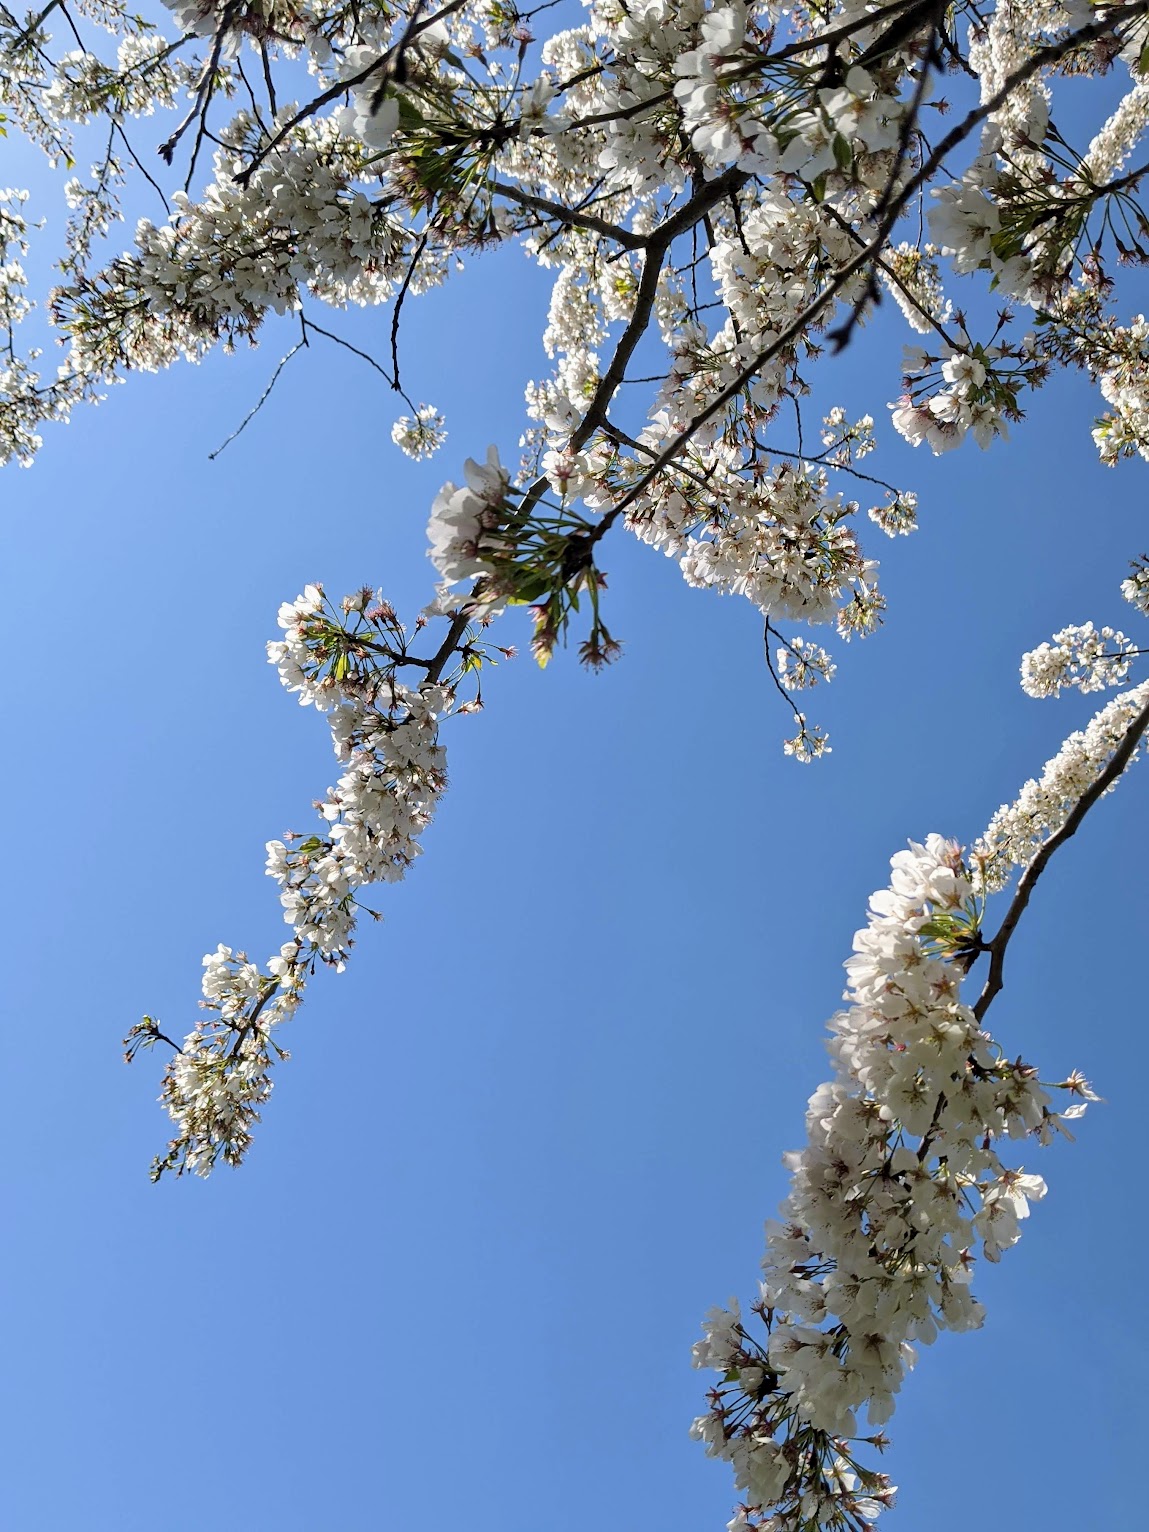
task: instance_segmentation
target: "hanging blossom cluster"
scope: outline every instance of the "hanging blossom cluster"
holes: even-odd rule
[[[263,967],[225,945],[204,957],[203,1017],[180,1044],[169,1037],[153,1017],[145,1017],[126,1038],[127,1057],[161,1042],[172,1047],[160,1097],[176,1127],[167,1152],[153,1163],[153,1179],[168,1170],[208,1175],[216,1163],[240,1164],[250,1144],[252,1127],[271,1090],[270,1069],[285,1054],[277,1029],[293,1016],[318,963],[343,971],[361,912],[382,918],[360,899],[369,886],[400,881],[421,851],[420,839],[446,786],[446,757],[438,736],[441,719],[475,705],[457,702],[454,686],[426,678],[442,668],[446,658],[418,660],[407,652],[407,637],[392,608],[368,588],[346,598],[337,612],[317,585],[279,609],[283,638],[268,645],[268,657],[298,701],[326,713],[342,774],[317,805],[322,827],[306,837],[293,833],[267,844],[267,872],[275,879],[291,937]],[[423,685],[406,686],[395,673],[406,665],[424,673]],[[482,662],[478,647],[466,649],[471,662]]]
[[[1122,683],[1127,679],[1132,661],[1139,653],[1137,646],[1120,631],[1107,626],[1097,630],[1092,623],[1070,626],[1054,634],[1051,642],[1046,642],[1023,656],[1021,666],[1021,688],[1032,697],[1041,698],[1059,695],[1063,688],[1074,687],[1085,693],[1102,690]]]
[[[392,441],[409,457],[417,461],[429,458],[444,444],[447,435],[444,417],[433,405],[423,404],[417,408],[412,416],[402,416],[396,422],[391,431]]]
[[[775,662],[779,679],[786,690],[802,690],[830,680],[836,668],[825,650],[820,646],[796,637],[791,643],[777,649]]]
[[[892,857],[890,886],[875,893],[847,964],[847,1007],[829,1023],[833,1076],[809,1098],[806,1147],[785,1157],[792,1183],[778,1221],[769,1222],[760,1291],[746,1316],[736,1298],[707,1314],[694,1362],[721,1375],[693,1432],[711,1455],[730,1462],[742,1500],[729,1532],[864,1528],[894,1501],[887,1476],[858,1459],[862,1449],[887,1447],[883,1428],[921,1345],[932,1343],[940,1330],[974,1330],[984,1315],[970,1287],[979,1257],[994,1262],[1019,1239],[1031,1203],[1045,1195],[1045,1182],[1003,1153],[1006,1140],[1048,1143],[1097,1098],[1078,1072],[1054,1083],[1042,1082],[1036,1068],[1002,1048],[985,1028],[985,1015],[1002,988],[1007,946],[1046,863],[1091,807],[1136,759],[1149,724],[1149,681],[1112,699],[993,819],[969,853],[936,833]],[[1134,649],[1120,634],[1088,624],[1055,634],[1056,661],[1045,646],[1024,658],[1022,678],[1043,675],[1088,690],[1125,681]],[[985,936],[987,899],[1005,888],[1022,868],[1012,903],[993,938]],[[1133,605],[1144,606],[1145,559],[1121,588]],[[984,957],[989,967],[977,998],[962,995],[972,969]],[[1121,655],[1112,666],[1095,652],[1099,638]]]

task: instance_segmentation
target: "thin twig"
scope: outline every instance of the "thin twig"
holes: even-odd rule
[[[171,211],[171,207],[161,186],[149,172],[137,155],[124,130],[118,119],[115,123],[115,129],[133,161],[145,179],[157,193],[169,218]]]
[[[384,378],[393,389],[397,386],[396,381],[389,375],[384,367],[373,357],[336,334],[325,329],[309,318],[300,316],[305,331],[314,331],[342,347],[366,362]]]
[[[286,366],[299,351],[308,345],[305,331],[303,336],[281,359],[275,369],[263,393],[255,405],[241,423],[218,448],[208,454],[209,461],[214,461],[233,442],[239,437],[264,406],[273,391],[280,376]]]

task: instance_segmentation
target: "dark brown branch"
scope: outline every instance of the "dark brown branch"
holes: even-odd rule
[[[774,63],[822,47],[833,48],[839,42],[846,40],[858,32],[871,27],[885,19],[896,16],[908,10],[915,12],[921,8],[918,0],[894,0],[892,3],[861,15],[829,31],[790,43],[778,50],[765,56],[761,63]]]
[[[202,131],[214,90],[213,80],[217,70],[228,30],[238,9],[238,0],[231,0],[224,10],[213,37],[210,54],[202,72],[193,104],[186,117],[157,151],[168,165],[172,164],[175,149],[190,124],[199,116],[201,125],[201,133],[197,141],[196,152],[202,140]]]
[[[1004,984],[1003,972],[1006,950],[1036,885],[1055,852],[1076,833],[1087,813],[1124,771],[1149,726],[1149,702],[1146,703],[1129,726],[1106,766],[1089,789],[1083,794],[1059,831],[1048,839],[1024,871],[1002,924],[994,938],[986,946],[990,959],[989,971],[981,994],[972,1011],[979,1023]]]
[[[261,61],[265,85],[268,95],[269,109],[273,118],[278,114],[277,100],[267,47],[265,42],[261,41],[260,46]]]
[[[663,258],[677,237],[688,232],[713,207],[750,178],[745,172],[731,169],[705,185],[674,215],[656,229],[647,239],[642,272],[631,317],[619,341],[607,371],[600,381],[583,420],[570,438],[570,449],[577,452],[604,421],[613,396],[623,381],[626,369],[640,340],[646,331],[657,294]]]
[[[505,183],[492,180],[490,190],[525,208],[535,211],[565,226],[588,229],[629,249],[645,248],[646,238],[602,218],[526,192]]]
[[[668,90],[634,103],[630,106],[575,119],[570,125],[569,131],[575,131],[616,121],[631,119],[658,105],[662,105],[673,100],[673,92]]]
[[[470,622],[470,614],[465,603],[462,610],[455,615],[445,637],[427,669],[427,676],[423,685],[433,685],[438,682],[451,656],[455,651]],[[480,594],[482,585],[481,580],[471,591],[468,602]]]
[[[928,31],[929,37],[927,51],[932,49],[935,35],[943,21],[950,0],[913,0],[905,12],[894,20],[887,29],[868,45],[854,63],[862,68],[879,63],[893,53],[905,47],[914,36]],[[841,62],[835,59],[829,62],[837,67],[828,74],[827,81],[836,80]]]

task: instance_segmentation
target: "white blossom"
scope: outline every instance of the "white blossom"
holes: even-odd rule
[[[393,442],[408,456],[418,461],[431,457],[444,443],[447,435],[444,418],[433,405],[423,404],[417,407],[414,416],[401,416],[394,424],[391,434]]]
[[[468,458],[464,466],[465,485],[460,487],[449,481],[440,491],[434,502],[428,527],[431,558],[442,579],[454,582],[486,572],[490,567],[483,554],[502,546],[497,534],[503,519],[510,477],[499,461],[497,449],[491,446],[484,464]]]
[[[695,1422],[694,1433],[711,1454],[730,1460],[739,1492],[762,1525],[797,1528],[813,1506],[835,1526],[875,1515],[893,1499],[887,1480],[871,1481],[871,1505],[858,1507],[858,1471],[845,1443],[887,1420],[919,1346],[931,1343],[941,1329],[964,1330],[979,1326],[984,1312],[968,1288],[977,1254],[993,1262],[1018,1239],[1031,1202],[1046,1194],[1044,1180],[1002,1161],[997,1146],[1003,1139],[1048,1138],[1061,1121],[1034,1069],[997,1046],[961,996],[965,953],[976,950],[982,906],[959,846],[934,834],[892,857],[890,885],[871,896],[868,919],[847,962],[847,1007],[830,1021],[833,1076],[809,1098],[806,1146],[785,1157],[792,1183],[778,1221],[768,1224],[762,1285],[753,1320],[743,1317],[736,1300],[708,1314],[693,1360],[722,1375],[709,1414]],[[1094,1095],[1076,1074],[1057,1087],[1076,1099],[1062,1115],[1074,1118]]]
[[[1149,681],[1117,696],[1096,714],[1085,729],[1070,734],[1056,754],[1046,764],[1040,778],[1026,782],[1014,803],[1001,806],[974,848],[982,883],[989,892],[1004,886],[1014,868],[1028,864],[1043,842],[1063,826],[1074,806],[1097,779],[1121,743],[1127,729],[1149,700]]]
[[[1137,653],[1137,646],[1118,630],[1108,627],[1096,629],[1092,623],[1068,627],[1054,634],[1052,643],[1046,642],[1023,655],[1021,665],[1021,686],[1027,694],[1034,697],[1057,696],[1064,687],[1076,687],[1083,692],[1091,692],[1122,684],[1127,680],[1132,659]]]

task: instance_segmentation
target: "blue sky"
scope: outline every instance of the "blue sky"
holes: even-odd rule
[[[522,657],[489,678],[486,711],[446,730],[452,786],[409,882],[384,892],[385,925],[365,932],[348,973],[315,981],[249,1162],[240,1172],[150,1187],[146,1167],[165,1137],[153,1060],[123,1067],[118,1039],[145,1009],[180,1033],[195,1019],[201,954],[223,941],[264,955],[285,938],[262,843],[297,827],[334,774],[322,724],[281,691],[263,653],[279,602],[318,579],[334,594],[370,581],[411,616],[430,596],[424,520],[435,489],[494,440],[513,459],[525,379],[541,374],[545,283],[510,251],[407,309],[404,380],[447,413],[450,440],[432,464],[411,465],[388,440],[397,407],[378,376],[335,347],[297,358],[262,414],[216,463],[206,457],[246,414],[290,338],[281,327],[258,351],[132,381],[49,437],[35,469],[7,471],[3,534],[10,604],[4,799],[9,812],[5,1201],[8,1225],[2,1526],[24,1532],[355,1532],[447,1525],[478,1532],[693,1531],[723,1527],[733,1499],[729,1475],[686,1438],[706,1385],[688,1359],[705,1308],[755,1287],[763,1224],[785,1192],[780,1153],[801,1143],[804,1102],[826,1071],[822,1025],[837,1005],[850,938],[895,849],[935,828],[966,841],[1092,710],[1088,698],[1036,704],[1017,688],[1019,654],[1070,620],[1138,624],[1116,592],[1128,559],[1143,549],[1144,464],[1103,471],[1088,436],[1097,397],[1076,377],[1048,388],[1010,444],[935,460],[896,441],[883,406],[897,394],[901,322],[890,312],[823,374],[826,400],[878,418],[877,471],[920,492],[922,531],[893,545],[872,531],[890,605],[887,628],[863,645],[836,645],[839,678],[809,709],[832,732],[833,756],[805,769],[781,757],[787,720],[761,663],[760,624],[747,604],[687,590],[671,564],[617,532],[604,553],[622,662],[596,678],[562,653],[544,675]],[[1080,1066],[1107,1100],[1083,1120],[1077,1144],[1024,1152],[1051,1184],[1019,1247],[976,1285],[990,1312],[984,1331],[924,1350],[889,1429],[900,1502],[886,1526],[994,1532],[1074,1517],[1088,1527],[1131,1522],[1141,1493],[1132,1463],[1144,1435],[1140,1099],[1145,1064],[1138,957],[1149,910],[1139,866],[1149,788],[1136,771],[1056,860],[1015,943],[991,1029],[1055,1079]],[[336,323],[356,344],[385,349],[388,316],[374,313]]]

